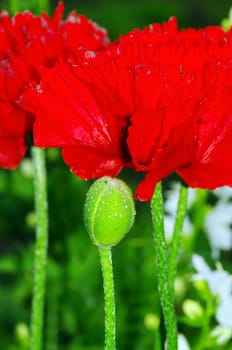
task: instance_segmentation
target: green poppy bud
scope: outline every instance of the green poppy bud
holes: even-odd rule
[[[84,208],[84,219],[86,228],[90,235],[94,243],[98,246],[111,246],[116,244],[123,238],[133,225],[135,213],[134,201],[131,190],[123,181],[116,178],[114,179],[106,176],[95,181],[88,191]]]

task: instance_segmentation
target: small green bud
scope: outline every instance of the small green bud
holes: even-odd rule
[[[28,178],[33,178],[34,172],[33,164],[31,160],[27,158],[26,158],[22,160],[20,166],[20,170],[23,175]]]
[[[114,179],[106,176],[95,181],[88,191],[84,208],[84,219],[86,228],[89,233],[94,244],[101,246],[111,246],[116,244],[123,238],[133,225],[135,213],[134,201],[131,190],[129,188],[123,181],[116,178]]]
[[[36,216],[35,212],[28,212],[28,214],[26,216],[25,220],[28,227],[33,228],[36,226]]]
[[[159,327],[160,323],[160,318],[157,314],[151,313],[147,313],[149,314],[146,314],[144,319],[144,323],[147,329],[148,329],[152,331],[156,331]]]
[[[193,281],[193,285],[196,290],[200,296],[202,298],[206,300],[211,296],[211,293],[209,289],[208,285],[206,281],[202,279],[197,279]]]
[[[184,278],[180,277],[176,277],[174,282],[174,286],[175,298],[177,298],[179,300],[185,295],[186,291],[186,280],[185,282]]]
[[[204,311],[201,305],[197,302],[193,300],[189,299],[188,299],[184,301],[183,306],[183,310],[185,314],[190,320],[195,321],[201,320],[204,316]]]
[[[23,323],[19,323],[16,325],[15,332],[16,336],[18,341],[21,343],[25,343],[29,341],[29,330],[27,325]]]

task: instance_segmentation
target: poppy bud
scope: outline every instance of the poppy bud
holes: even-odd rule
[[[86,228],[89,233],[94,244],[101,246],[111,246],[116,244],[123,238],[133,225],[135,213],[134,201],[131,190],[123,181],[116,178],[114,179],[107,177],[103,177],[95,181],[95,182],[90,188],[87,194],[84,210],[84,219]]]

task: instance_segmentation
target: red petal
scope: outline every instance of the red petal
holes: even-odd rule
[[[111,125],[103,114],[94,97],[86,86],[73,74],[68,66],[64,65],[48,73],[44,88],[45,92],[41,97],[39,102],[38,111],[34,128],[34,136],[35,144],[39,146],[52,147],[58,147],[76,145],[83,145],[92,147],[96,146],[105,149],[114,145],[118,148],[117,132],[118,134],[116,120],[112,120]]]
[[[139,112],[134,114],[131,119],[131,125],[128,130],[128,134],[127,143],[130,155],[131,155],[132,159],[133,166],[139,171],[144,171],[149,170],[152,161],[153,155],[156,150],[161,135],[162,119],[162,111],[159,113],[159,107],[155,113],[143,112]]]
[[[154,193],[155,187],[158,182],[162,179],[162,176],[154,171],[149,173],[148,173],[142,181],[137,187],[135,195],[136,200],[143,201],[150,201]]]
[[[25,153],[26,149],[25,143],[23,138],[19,139],[7,139],[9,138],[3,139],[5,138],[0,137],[0,167],[8,169],[15,169],[19,164]]]
[[[65,147],[62,152],[64,160],[69,166],[72,172],[80,177],[85,180],[97,178],[104,176],[108,176],[115,177],[120,171],[123,165],[120,158],[113,158],[111,154],[108,155],[103,153],[97,152],[96,150],[85,148],[80,146],[78,147]]]
[[[232,111],[227,116],[227,122],[224,126],[224,130],[220,129],[220,125],[215,126],[215,130],[210,130],[210,127],[205,133],[205,139],[199,139],[201,153],[198,151],[192,164],[188,167],[179,170],[178,173],[190,187],[194,187],[210,189],[214,189],[221,186],[232,186],[232,159],[231,155],[232,143]],[[211,141],[209,145],[209,134],[211,137]]]

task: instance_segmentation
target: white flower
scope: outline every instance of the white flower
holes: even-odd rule
[[[225,297],[230,296],[232,291],[232,279],[230,275],[227,271],[220,269],[222,270],[214,270],[216,271],[211,270],[202,257],[196,254],[193,254],[192,258],[192,262],[195,269],[197,270],[198,274],[193,276],[194,279],[203,279],[207,282],[212,294],[216,295],[221,299]]]
[[[232,188],[227,186],[222,186],[224,187],[221,187],[213,191],[212,191],[216,196],[224,201],[227,201],[231,199],[232,197]]]
[[[181,333],[179,333],[178,336],[178,350],[191,350],[188,342],[185,336]],[[167,350],[167,343],[165,340],[165,350]]]
[[[179,192],[180,184],[176,182],[173,182],[171,186],[171,189],[167,191],[167,199],[164,204],[164,208],[167,213],[174,216],[176,215],[177,203],[178,205]],[[194,189],[188,188],[188,206],[191,205],[194,200],[196,195],[196,191]]]
[[[205,226],[208,238],[210,243],[212,247],[213,256],[218,258],[220,250],[230,250],[232,247],[232,232],[230,227],[232,224],[232,203],[225,202],[219,201],[206,217],[205,222]]]
[[[183,334],[179,333],[178,336],[178,350],[190,350],[190,347],[186,338]]]
[[[220,250],[230,250],[232,247],[232,234],[231,230],[232,220],[232,203],[228,201],[232,198],[232,188],[228,187],[229,186],[224,186],[212,191],[218,198],[220,200],[206,217],[205,226],[208,238],[212,248],[212,253],[215,258],[218,258],[220,254]]]
[[[210,335],[212,338],[216,338],[216,341],[218,345],[223,345],[229,341],[232,336],[232,331],[231,327],[225,327],[218,325],[211,330]]]
[[[195,254],[193,254],[192,257],[192,261],[194,268],[198,271],[199,275],[196,275],[202,277],[204,278],[202,279],[206,279],[206,275],[207,277],[211,271],[209,267],[206,263],[204,259],[199,255]]]
[[[219,305],[216,311],[216,318],[218,322],[221,326],[230,328],[232,325],[232,276],[226,271],[221,269],[216,271],[211,270],[202,257],[196,254],[193,254],[192,261],[193,265],[199,274],[194,275],[192,279],[202,279],[206,281],[213,295],[217,296],[219,301]]]
[[[216,318],[219,324],[224,327],[232,328],[232,295],[229,296],[223,300],[222,301],[217,309],[216,314]]]

